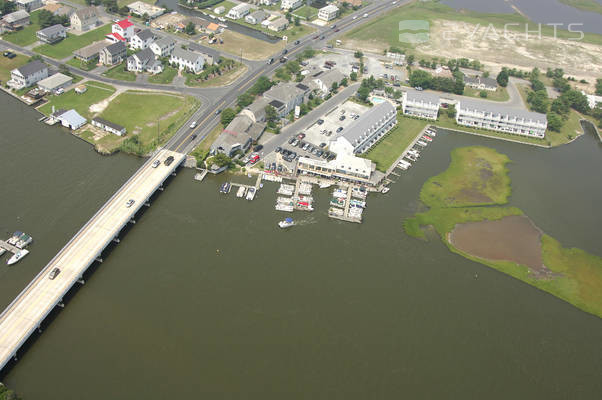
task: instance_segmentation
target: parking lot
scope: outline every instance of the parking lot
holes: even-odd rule
[[[326,61],[332,61],[336,63],[336,67],[334,67],[347,76],[352,72],[352,63],[360,61],[354,57],[352,53],[345,53],[341,54],[337,53],[329,52],[327,53],[318,53],[314,58],[307,60],[309,64],[308,67],[311,68],[318,68],[322,70],[326,70],[328,69],[323,67]]]

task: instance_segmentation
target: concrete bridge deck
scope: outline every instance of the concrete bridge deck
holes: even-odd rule
[[[145,163],[100,209],[40,272],[0,315],[0,371],[16,355],[18,350],[35,330],[39,328],[43,321],[56,305],[61,303],[64,296],[76,282],[81,279],[87,269],[101,254],[104,249],[116,238],[123,227],[132,220],[138,210],[145,205],[153,194],[186,158],[183,154],[167,150],[160,150]],[[47,276],[56,267],[60,268],[60,272],[56,278],[52,280]],[[175,158],[169,166],[164,165],[164,160],[171,155]],[[152,163],[159,159],[161,163],[157,168],[153,168]],[[126,202],[132,198],[135,202],[131,207],[127,207]]]

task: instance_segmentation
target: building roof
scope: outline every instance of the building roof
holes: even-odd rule
[[[417,102],[421,102],[435,104],[440,105],[440,97],[433,93],[426,92],[420,91],[409,90],[406,92],[407,100]]]
[[[145,64],[151,61],[155,60],[155,55],[150,48],[146,48],[136,53],[131,57],[133,57],[137,58],[142,64]]]
[[[292,82],[287,82],[285,83],[281,83],[275,86],[274,86],[264,93],[264,97],[269,98],[267,99],[277,100],[285,104],[286,104],[291,100],[296,97],[302,92],[306,92],[300,88],[298,88],[296,83]]]
[[[119,42],[113,43],[105,47],[105,50],[110,54],[117,54],[128,50],[124,42],[120,41]]]
[[[34,60],[20,67],[16,68],[16,69],[22,76],[26,77],[43,70],[47,69],[47,65],[42,62],[43,61],[38,60]]]
[[[86,123],[87,120],[79,114],[78,114],[76,110],[72,109],[59,114],[58,118],[61,120],[67,121],[70,126],[80,126]]]
[[[319,11],[332,12],[336,12],[340,9],[338,7],[332,4],[330,4],[326,6],[319,9]]]
[[[154,43],[160,47],[160,48],[172,46],[170,45],[175,44],[175,40],[169,37],[159,37]]]
[[[458,102],[458,109],[496,114],[505,115],[509,116],[541,123],[547,124],[547,118],[545,114],[528,111],[521,108],[518,108],[495,104],[491,104],[490,102],[474,100],[467,100],[463,99]]]
[[[95,117],[91,120],[94,122],[96,122],[109,127],[115,130],[120,131],[121,131],[125,129],[123,126],[117,124],[106,120],[99,117]]]
[[[174,57],[183,59],[192,63],[195,63],[198,59],[199,58],[203,59],[204,63],[204,59],[201,54],[197,53],[177,47],[173,51],[172,56]]]
[[[148,40],[149,39],[154,38],[154,35],[150,29],[143,29],[135,34],[138,38],[144,41]]]
[[[97,12],[96,7],[91,6],[91,7],[82,8],[75,11],[73,15],[76,15],[80,20],[85,19],[94,18],[92,17],[97,17]]]
[[[276,27],[284,26],[288,25],[289,22],[288,21],[285,17],[280,17],[271,21],[270,20],[270,25]]]
[[[74,51],[73,54],[79,57],[84,58],[88,58],[94,55],[100,53],[98,52],[106,47],[106,41],[99,41],[91,44],[80,49]]]
[[[239,11],[243,11],[252,9],[251,8],[251,6],[249,4],[245,3],[241,3],[233,7],[232,8],[230,11],[234,10]]]
[[[117,32],[113,32],[106,35],[106,37],[110,39],[112,37],[118,41],[125,42],[126,42],[126,39]]]
[[[314,79],[320,80],[328,89],[329,91],[332,86],[334,82],[339,83],[345,78],[345,75],[337,69],[333,69],[319,75]]]
[[[212,22],[208,24],[206,28],[207,30],[216,31],[219,29],[219,25],[215,23]]]
[[[493,78],[477,76],[473,77],[465,75],[464,78],[465,83],[474,84],[476,85],[483,84],[487,87],[496,87],[497,89],[497,81]]]
[[[275,108],[276,109],[278,109],[284,106],[284,105],[285,104],[280,101],[277,100],[273,100],[269,102],[269,105]]]
[[[128,19],[130,18],[125,18],[127,19],[124,19],[115,23],[117,25],[123,29],[127,29],[128,27],[133,26],[133,23]]]
[[[239,114],[229,123],[216,140],[213,146],[215,148],[221,148],[229,152],[232,147],[238,145],[244,145],[251,137],[247,132],[253,124],[252,120],[249,117]]]
[[[363,141],[363,137],[367,131],[375,125],[380,126],[383,119],[386,120],[392,115],[396,115],[396,109],[389,101],[385,101],[372,107],[349,125],[349,126],[342,131],[341,136],[348,140],[353,146],[355,146]]]
[[[60,32],[62,32],[66,31],[66,29],[63,25],[59,24],[56,24],[40,30],[37,32],[46,36],[52,36]]]
[[[270,103],[265,98],[261,97],[257,99],[252,103],[246,107],[246,110],[250,111],[255,117],[256,120],[264,119],[265,115],[265,110],[266,106]]]
[[[12,23],[16,22],[25,18],[29,18],[29,16],[30,16],[28,12],[24,10],[18,10],[16,11],[6,15],[1,18],[7,23]]]
[[[260,9],[258,10],[257,10],[248,15],[248,17],[253,17],[257,19],[264,19],[268,17],[269,15],[270,14],[261,9]]]
[[[38,82],[38,86],[46,87],[52,89],[59,87],[71,82],[74,79],[70,76],[68,76],[61,73],[57,73]]]

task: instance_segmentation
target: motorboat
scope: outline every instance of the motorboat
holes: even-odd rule
[[[384,187],[381,191],[381,193],[385,194],[389,192],[390,190],[390,188],[388,187]]]
[[[253,200],[256,193],[256,189],[254,187],[250,187],[247,192],[246,199],[247,200]]]
[[[295,225],[295,224],[292,218],[289,217],[284,220],[279,222],[278,224],[280,228],[287,228]]]
[[[244,186],[240,186],[236,194],[237,199],[238,198],[242,198],[245,194],[246,192],[246,188]]]
[[[25,249],[22,249],[15,253],[7,262],[8,265],[12,265],[16,263],[26,256],[28,253],[29,255],[29,251]]]

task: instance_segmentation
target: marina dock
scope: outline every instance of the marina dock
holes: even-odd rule
[[[8,243],[6,241],[0,240],[0,248],[1,248],[14,254],[17,253],[20,249],[15,246]]]

